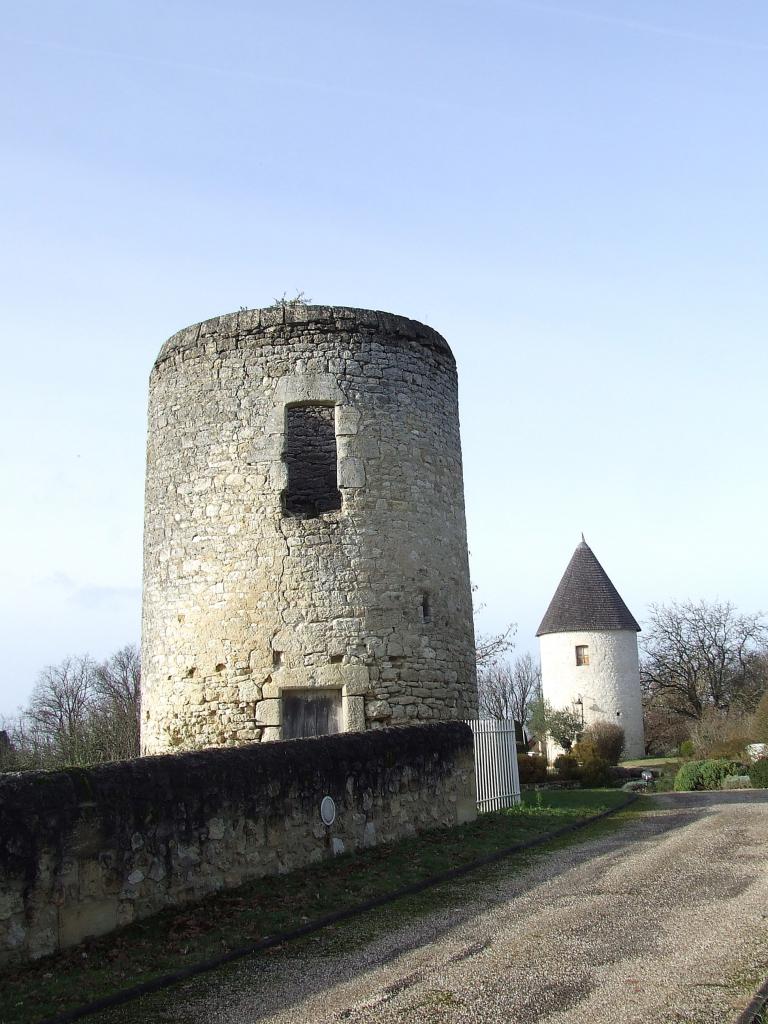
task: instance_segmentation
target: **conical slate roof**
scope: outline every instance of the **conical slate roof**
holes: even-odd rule
[[[565,632],[611,630],[629,630],[640,631],[640,627],[627,607],[603,568],[583,538],[581,543],[577,546],[541,623],[536,635]]]

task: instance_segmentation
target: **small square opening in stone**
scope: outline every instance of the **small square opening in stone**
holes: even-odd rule
[[[307,404],[287,407],[286,412],[283,458],[288,470],[288,483],[283,495],[283,507],[285,514],[310,518],[342,508],[342,499],[337,477],[337,444],[335,430],[335,410],[333,405]]]

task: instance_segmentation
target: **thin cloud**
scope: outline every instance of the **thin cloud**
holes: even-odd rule
[[[67,574],[61,571],[55,571],[53,574],[42,579],[41,583],[46,586],[68,591],[76,591],[77,585],[73,579]]]
[[[308,79],[290,76],[268,75],[233,65],[226,67],[209,64],[148,56],[142,53],[72,45],[61,41],[0,34],[0,41],[15,47],[24,46],[39,50],[66,53],[85,58],[133,63],[181,73],[193,73],[197,77],[207,75],[219,78],[249,81],[264,87],[275,86],[334,96],[350,97],[388,105],[394,99],[411,107],[419,106],[425,109],[454,113],[460,110],[475,114],[486,111],[488,106],[459,100],[445,100],[421,93],[391,88],[385,91],[359,87],[349,88],[318,78]]]
[[[141,587],[95,586],[80,587],[73,596],[74,602],[84,608],[91,610],[119,610],[127,604],[134,604],[141,600]]]
[[[57,571],[39,581],[41,585],[56,591],[66,596],[66,600],[82,608],[93,610],[119,610],[127,604],[134,604],[141,599],[141,588],[137,586],[120,586],[89,584],[81,585],[63,571]]]
[[[513,0],[516,7],[544,14],[554,14],[614,26],[618,28],[714,46],[719,46],[757,52],[768,52],[768,43],[753,42],[741,39],[727,38],[682,30],[637,20],[605,15],[583,10],[536,3],[529,0]]]

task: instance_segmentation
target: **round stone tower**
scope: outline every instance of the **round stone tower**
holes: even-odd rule
[[[539,628],[543,695],[555,708],[571,710],[581,715],[585,726],[602,720],[620,725],[625,731],[624,757],[629,758],[643,757],[644,751],[644,735],[637,639],[639,626],[589,546],[582,539],[571,559]],[[550,758],[562,750],[550,742]]]
[[[233,313],[185,329],[166,341],[151,373],[146,492],[142,656],[142,749],[144,753],[310,735],[426,720],[474,717],[477,705],[472,612],[467,553],[455,361],[443,337],[420,323],[385,313],[339,307],[291,306]]]

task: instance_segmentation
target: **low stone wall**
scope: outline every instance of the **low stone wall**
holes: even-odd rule
[[[286,872],[341,852],[390,841],[424,830],[463,823],[475,817],[474,759],[471,731],[463,722],[443,723],[163,756],[54,772],[30,772],[0,776],[0,964],[39,957],[159,911],[262,876]],[[320,801],[328,794],[336,803],[336,820],[331,827],[321,824]]]

